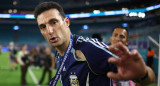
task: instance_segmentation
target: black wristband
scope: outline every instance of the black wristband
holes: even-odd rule
[[[148,71],[147,71],[144,77],[140,78],[142,79],[132,80],[135,82],[140,82],[144,80],[148,77]]]
[[[148,76],[148,70],[143,78],[141,78],[142,81],[146,79]]]

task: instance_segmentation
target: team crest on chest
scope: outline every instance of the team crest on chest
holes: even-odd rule
[[[72,74],[68,77],[70,78],[70,82],[71,86],[79,86],[79,82],[77,77],[75,73],[74,74],[70,73]]]

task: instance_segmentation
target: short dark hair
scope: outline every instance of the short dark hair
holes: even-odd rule
[[[98,33],[94,33],[93,35],[92,33],[92,38],[96,38],[100,41],[102,41],[103,40],[101,36],[102,35]]]
[[[61,5],[55,2],[51,1],[48,2],[44,2],[40,4],[35,8],[34,12],[34,16],[37,20],[37,16],[44,12],[45,11],[52,9],[57,9],[62,17],[63,20],[65,18],[65,14],[63,9]]]

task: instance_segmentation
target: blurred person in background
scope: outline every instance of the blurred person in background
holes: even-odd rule
[[[21,85],[23,86],[27,85],[26,78],[27,70],[29,66],[30,62],[29,56],[29,52],[27,50],[27,45],[25,44],[26,45],[22,45],[21,49],[18,54],[18,62],[20,63],[21,69]]]
[[[43,73],[39,82],[39,84],[42,84],[45,76],[47,72],[49,73],[49,77],[48,80],[50,81],[52,77],[52,70],[54,70],[55,64],[55,55],[51,52],[51,48],[50,47],[46,47],[44,54],[44,57],[42,59],[43,69]]]
[[[45,46],[43,45],[39,45],[37,49],[38,49],[39,58],[38,56],[37,60],[37,64],[38,64],[37,68],[39,68],[43,66],[43,59],[45,55]]]
[[[33,47],[30,47],[30,50],[29,55],[32,59],[32,65],[37,68],[39,68],[40,62],[40,57],[39,53],[37,49]]]
[[[98,33],[94,33],[93,35],[92,33],[92,38],[96,38],[100,41],[104,41],[103,40],[101,36],[102,35]]]
[[[147,57],[147,65],[152,68],[153,62],[154,52],[155,51],[151,49],[151,47],[148,48]]]
[[[73,35],[70,30],[70,21],[68,17],[65,17],[65,14],[62,7],[58,3],[51,1],[53,2],[44,2],[40,4],[35,8],[34,15],[37,21],[40,31],[49,44],[56,48],[57,51],[56,58],[58,58],[59,63],[57,72],[55,76],[49,83],[50,86],[56,86],[57,82],[61,75],[61,81],[62,85],[67,86],[84,86],[88,85],[93,86],[112,86],[112,79],[126,80],[133,79],[139,80],[140,79],[142,83],[146,83],[151,82],[150,77],[150,73],[146,67],[146,66],[140,54],[135,50],[130,52],[126,46],[120,42],[112,46],[108,46],[101,42],[93,39],[85,38],[83,36]],[[116,73],[111,69],[115,68],[115,64],[119,72]],[[141,78],[145,78],[144,82]],[[115,54],[119,57],[116,58]],[[114,52],[115,55],[113,55]]]
[[[15,47],[14,43],[12,42],[10,42],[9,45],[9,51],[8,52],[10,60],[10,70],[13,70],[14,68],[17,69],[17,57],[16,59],[17,49]]]
[[[113,32],[111,37],[110,38],[111,45],[115,45],[116,43],[120,42],[127,46],[128,46],[129,41],[129,37],[128,39],[129,35],[128,30],[124,28],[115,28]],[[113,80],[113,86],[146,86],[146,85],[154,82],[155,81],[155,77],[154,73],[151,68],[146,66],[147,67],[147,71],[150,72],[150,76],[149,74],[148,77],[153,77],[150,79],[152,79],[150,83],[142,84],[140,82],[136,82],[136,83],[131,80]],[[147,77],[146,78],[147,80]]]

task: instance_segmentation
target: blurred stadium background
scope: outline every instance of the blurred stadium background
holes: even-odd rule
[[[152,47],[155,52],[153,69],[157,77],[158,78],[158,62],[159,50],[158,46],[160,31],[160,0],[0,0],[0,44],[2,47],[2,52],[0,55],[0,86],[20,86],[20,67],[18,67],[18,70],[10,71],[9,68],[8,45],[12,40],[16,45],[18,47],[23,44],[27,44],[27,45],[36,47],[40,45],[49,45],[44,39],[40,32],[36,22],[34,19],[33,12],[36,5],[42,2],[47,1],[54,1],[58,2],[63,6],[66,16],[70,18],[71,22],[70,28],[72,33],[80,35],[87,37],[91,37],[92,34],[97,33],[101,34],[104,42],[109,43],[109,37],[111,36],[112,30],[116,27],[123,27],[129,29],[129,36],[130,40],[129,47],[131,49],[136,49],[140,52],[146,62],[146,56],[148,47]],[[42,68],[37,68],[32,67],[27,74],[28,86],[35,86],[36,82],[32,76],[35,76],[36,80],[40,79],[42,71]],[[155,83],[149,86],[158,86],[158,80],[156,79]],[[46,77],[44,84],[48,82]],[[59,82],[57,86],[61,86]],[[56,70],[52,72],[55,74]],[[29,73],[32,72],[32,74]]]

